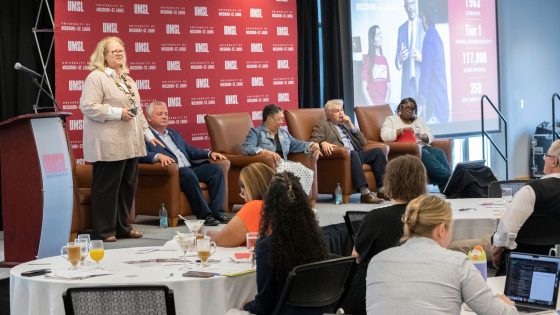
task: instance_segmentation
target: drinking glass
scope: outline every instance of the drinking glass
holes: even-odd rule
[[[75,243],[80,245],[81,246],[80,255],[81,253],[80,261],[80,265],[83,266],[86,264],[85,259],[88,256],[89,252],[89,241],[88,243],[87,239],[82,238],[82,239],[77,238],[76,240],[75,238]]]
[[[512,200],[512,188],[510,187],[503,187],[501,188],[502,194],[502,200],[506,203],[510,203]]]
[[[203,237],[196,240],[196,245],[197,255],[200,259],[200,266],[203,267],[208,266],[208,260],[211,255],[215,253],[216,249],[216,243],[210,240],[212,239],[208,236],[203,236]]]
[[[195,242],[196,236],[195,234],[187,233],[182,233],[178,232],[174,237],[175,240],[179,245],[183,251],[184,259],[184,267],[180,269],[189,269],[187,266],[187,252],[189,251],[193,251],[195,246]]]
[[[95,261],[97,263],[96,268],[96,269],[100,269],[99,266],[99,262],[103,259],[104,255],[104,251],[103,242],[102,240],[92,240],[90,243],[90,247],[89,252],[91,259]]]
[[[186,220],[184,221],[187,226],[189,230],[192,234],[199,234],[204,223],[204,220]]]
[[[256,242],[259,236],[259,233],[257,232],[250,232],[246,233],[246,245],[247,249],[251,254],[251,259],[254,263],[255,256],[254,258],[254,250]]]
[[[90,235],[88,234],[78,234],[77,238],[79,242],[85,242],[86,244],[86,248],[85,257],[82,257],[82,261],[81,264],[85,265],[93,263],[85,260],[85,259],[89,254],[89,248],[91,240]]]
[[[74,270],[77,269],[77,266],[80,261],[81,257],[81,245],[78,243],[72,242],[68,242],[66,245],[61,248],[61,254],[64,259],[68,260],[71,264],[72,265],[70,269]]]

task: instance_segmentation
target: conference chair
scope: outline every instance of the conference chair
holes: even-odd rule
[[[512,188],[512,196],[514,196],[516,192],[527,183],[531,180],[505,180],[503,181],[494,181],[489,184],[488,189],[488,198],[502,198],[502,188]]]
[[[159,162],[151,164],[139,164],[139,171],[137,189],[135,197],[135,215],[141,215],[158,216],[161,205],[163,202],[167,208],[169,226],[173,227],[177,226],[179,219],[179,214],[184,216],[193,214],[192,209],[180,186],[180,177],[178,168],[174,164],[163,168]],[[223,209],[228,212],[230,209],[228,202],[228,174],[230,167],[230,160],[210,160],[210,163],[220,166],[224,175],[225,186],[226,188]],[[199,186],[206,200],[209,201],[209,193],[207,185],[203,182],[199,182]]]
[[[390,105],[380,105],[378,106],[366,106],[356,107],[355,110],[357,120],[360,129],[369,143],[375,143],[384,142],[381,140],[380,133],[381,129],[386,117],[393,115]],[[385,143],[389,146],[389,152],[388,159],[390,160],[401,155],[410,154],[421,158],[421,151],[419,146],[415,143],[394,142]],[[434,139],[431,145],[438,148],[442,149],[446,154],[450,169],[452,169],[452,147],[453,143],[451,139]]]
[[[352,246],[356,245],[355,244],[357,234],[364,219],[368,212],[366,211],[347,211],[344,216],[343,216],[348,233],[352,242]]]
[[[241,148],[245,141],[250,129],[254,126],[251,117],[247,112],[242,113],[235,113],[208,115],[204,116],[210,139],[212,150],[224,154],[229,160],[231,164],[230,170],[228,174],[228,199],[230,208],[235,204],[243,204],[244,200],[240,196],[239,179],[239,175],[242,168],[252,163],[261,162],[276,170],[277,164],[272,156],[252,155],[243,155]],[[301,163],[315,172],[315,178],[310,195],[311,204],[314,204],[317,196],[317,168],[315,158],[301,153],[287,155],[290,160]]]
[[[66,315],[83,315],[98,314],[121,315],[156,314],[176,315],[173,291],[165,286],[100,286],[98,287],[86,287],[70,288],[65,291],[62,296]]]
[[[318,192],[324,194],[333,194],[337,184],[340,182],[342,187],[343,203],[348,203],[351,194],[355,193],[356,189],[352,186],[350,152],[344,148],[336,148],[331,156],[320,157],[317,163]],[[306,141],[310,141],[313,129],[316,123],[321,119],[326,119],[324,110],[320,108],[315,108],[311,109],[284,110],[286,122],[291,135],[298,139]],[[362,167],[370,190],[377,191],[377,185],[371,167],[363,163]],[[388,147],[382,143],[372,143],[367,145],[365,149],[380,148],[387,157]]]
[[[328,306],[336,308],[338,302],[347,287],[349,278],[355,265],[355,261],[354,257],[343,257],[296,266],[288,275],[286,282],[277,304],[272,315],[281,314],[283,309],[286,305],[297,307],[309,308],[308,314],[315,314],[313,309]]]

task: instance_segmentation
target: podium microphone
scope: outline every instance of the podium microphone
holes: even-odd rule
[[[18,62],[17,61],[14,65],[14,68],[19,71],[22,71],[37,77],[41,77],[43,76],[34,71],[22,65]]]

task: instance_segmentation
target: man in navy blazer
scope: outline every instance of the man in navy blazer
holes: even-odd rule
[[[159,141],[165,144],[165,146],[156,146],[146,143],[147,155],[139,162],[146,163],[160,162],[163,168],[175,164],[179,167],[180,181],[180,186],[197,218],[205,220],[204,226],[215,226],[221,223],[228,223],[230,219],[223,210],[225,191],[224,174],[219,166],[209,163],[207,159],[227,159],[223,154],[197,148],[187,144],[178,131],[167,127],[168,123],[168,112],[166,104],[160,101],[154,101],[146,107],[146,117],[151,131]],[[199,187],[199,181],[205,182],[209,189],[210,202],[207,204]]]
[[[398,29],[397,45],[395,61],[395,65],[397,69],[402,71],[401,78],[401,99],[409,97],[416,98],[418,89],[419,81],[421,74],[422,48],[425,32],[422,22],[418,17],[417,11],[417,0],[404,0],[404,7],[407,14],[408,18]]]

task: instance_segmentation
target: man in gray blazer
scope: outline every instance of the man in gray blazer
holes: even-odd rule
[[[324,107],[327,119],[319,121],[313,128],[311,141],[319,143],[323,154],[327,156],[331,155],[335,147],[342,147],[350,150],[351,160],[351,164],[352,184],[361,194],[360,202],[365,203],[379,203],[384,200],[378,198],[370,191],[361,164],[366,163],[370,165],[374,174],[378,188],[379,193],[383,194],[383,177],[387,162],[386,158],[381,149],[376,148],[365,151],[362,150],[366,143],[366,140],[362,133],[350,120],[343,110],[343,101],[339,99],[327,101]]]

